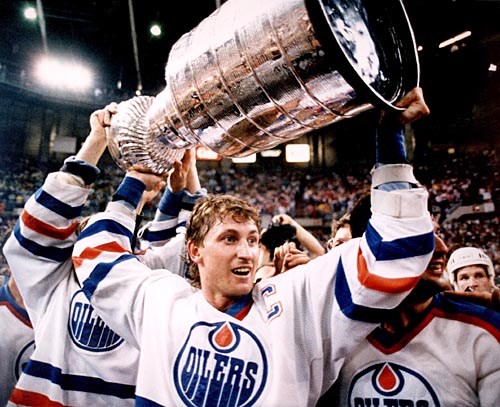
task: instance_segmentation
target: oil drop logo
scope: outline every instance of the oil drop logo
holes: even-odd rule
[[[252,332],[241,326],[231,322],[226,321],[215,323],[199,322],[192,326],[189,334],[176,359],[174,367],[174,380],[177,392],[185,404],[192,407],[226,406],[243,407],[255,405],[261,396],[267,381],[268,371],[268,363],[264,348],[259,340]]]
[[[349,387],[348,402],[348,407],[384,407],[388,406],[423,407],[442,407],[435,392],[426,379],[419,373],[413,370],[397,364],[388,362],[374,364],[357,373],[352,380]]]

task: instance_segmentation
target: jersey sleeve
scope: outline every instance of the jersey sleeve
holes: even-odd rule
[[[427,209],[427,192],[422,188],[401,190],[373,192],[372,214],[368,227],[362,237],[354,239],[307,263],[276,277],[259,282],[258,288],[264,300],[270,322],[280,327],[277,331],[286,333],[285,337],[294,337],[295,346],[308,355],[311,360],[317,360],[329,365],[319,376],[324,373],[324,389],[328,388],[336,378],[343,360],[382,321],[388,316],[389,311],[397,307],[416,285],[431,258],[434,245],[433,225]],[[385,199],[386,205],[380,205],[379,198]]]
[[[359,240],[355,239],[340,250],[340,258],[337,268],[334,290],[335,298],[341,311],[347,318],[369,322],[380,322],[386,315],[386,311],[395,308],[413,289],[426,268],[434,250],[434,239],[433,224],[427,208],[428,191],[421,187],[407,189],[397,189],[388,191],[372,188],[371,197],[371,208],[372,214],[365,232]],[[379,179],[385,177],[379,172],[385,170],[382,166],[377,175]],[[395,168],[387,167],[388,172]],[[387,179],[395,178],[388,174]],[[405,171],[412,169],[407,165]]]
[[[160,246],[155,245],[150,247],[141,254],[140,258],[142,262],[152,269],[162,268],[167,270],[182,277],[186,276],[187,265],[185,260],[187,255],[185,244],[185,226],[180,226],[176,228],[176,235],[162,245]]]
[[[167,187],[160,201],[159,206],[156,211],[153,221],[149,222],[140,230],[139,235],[143,243],[146,243],[149,247],[160,246],[164,245],[168,240],[174,237],[178,233],[177,229],[181,227],[185,227],[195,203],[201,198],[207,194],[206,188],[202,188],[197,192],[193,194],[185,190],[174,193]]]
[[[73,254],[73,263],[79,280],[83,282],[83,291],[104,321],[116,332],[133,346],[138,347],[140,342],[139,338],[143,319],[142,315],[144,307],[145,293],[149,285],[154,283],[158,279],[172,278],[172,286],[179,286],[181,290],[191,287],[182,278],[165,269],[152,269],[143,263],[141,256],[132,253],[132,243],[135,224],[135,216],[133,211],[118,202],[110,202],[106,211],[93,216],[78,238]]]
[[[207,194],[206,189],[202,188],[196,193],[192,194],[185,190],[174,194],[168,187],[163,195],[153,221],[148,222],[139,232],[138,235],[143,253],[141,257],[143,263],[153,269],[164,268],[178,275],[184,276],[186,271],[186,252],[184,242],[187,222],[190,216],[194,205],[199,199]]]
[[[78,178],[68,173],[58,172],[49,174],[43,186],[33,195],[29,198],[15,226],[11,235],[4,246],[4,254],[22,295],[32,322],[35,327],[39,315],[43,313],[47,307],[54,288],[62,279],[66,278],[72,268],[71,259],[71,254],[76,237],[77,219],[81,212],[90,190],[84,187]]]

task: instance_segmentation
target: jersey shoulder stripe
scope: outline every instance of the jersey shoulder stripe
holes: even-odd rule
[[[35,194],[35,199],[37,203],[46,208],[51,210],[56,213],[68,219],[72,219],[77,218],[81,213],[84,205],[72,206],[59,200],[48,193],[42,189],[39,189]]]
[[[98,234],[102,232],[108,233],[112,233],[120,235],[125,236],[131,244],[133,238],[133,234],[128,228],[117,222],[113,220],[109,219],[100,219],[91,224],[85,228],[79,236],[79,240],[82,240],[86,238],[91,237]]]
[[[0,287],[0,306],[4,306],[20,321],[25,325],[32,328],[31,322],[30,322],[28,314],[26,310],[19,306],[12,296],[6,284]]]
[[[441,318],[451,320],[459,321],[465,324],[470,324],[483,329],[490,333],[498,341],[500,341],[500,313],[490,309],[465,301],[459,301],[451,300],[440,294],[434,297],[432,304],[421,314],[420,318],[404,330],[398,334],[390,334],[379,327],[370,333],[367,338],[370,343],[380,351],[386,354],[390,354],[395,353],[401,350],[413,340],[425,327],[429,325],[434,318]]]
[[[87,298],[91,298],[96,290],[97,286],[108,274],[112,269],[116,265],[128,260],[133,259],[137,260],[136,256],[129,254],[125,254],[112,262],[106,263],[98,263],[97,265],[90,274],[89,278],[84,281],[83,287],[83,291]]]
[[[71,236],[75,231],[78,225],[78,222],[73,222],[70,226],[62,228],[58,228],[44,222],[31,215],[27,210],[23,210],[21,217],[22,223],[28,228],[41,235],[49,237],[55,239],[60,240],[64,240]]]
[[[62,262],[66,260],[71,257],[73,247],[72,246],[61,248],[56,247],[52,246],[47,247],[40,244],[23,236],[21,232],[19,220],[13,228],[13,233],[20,246],[22,247],[34,255],[58,262]]]
[[[492,309],[464,300],[446,298],[442,293],[435,296],[433,303],[435,308],[435,313],[438,317],[459,321],[477,326],[486,330],[500,342],[500,313]]]
[[[427,233],[395,239],[391,241],[384,241],[381,236],[369,222],[365,234],[368,246],[375,257],[379,261],[393,260],[407,258],[430,253],[434,248],[434,236],[432,231]]]

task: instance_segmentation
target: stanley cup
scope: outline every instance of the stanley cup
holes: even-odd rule
[[[168,171],[175,160],[181,158],[186,148],[201,144],[225,157],[240,157],[265,150],[297,138],[307,133],[376,107],[397,109],[393,104],[406,92],[419,84],[419,68],[413,32],[401,0],[229,0],[192,30],[181,37],[171,49],[165,71],[166,88],[155,97],[136,97],[121,103],[108,134],[108,145],[111,154],[119,166],[126,169],[133,165],[142,165],[157,173]]]

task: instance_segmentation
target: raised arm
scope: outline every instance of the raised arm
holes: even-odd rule
[[[154,190],[158,184],[164,182],[162,178],[153,174],[129,170],[104,212],[92,216],[87,225],[80,235],[73,251],[73,262],[79,280],[83,282],[83,291],[88,298],[95,303],[99,314],[108,325],[128,342],[134,346],[138,346],[138,335],[142,321],[140,315],[143,310],[143,293],[147,286],[146,281],[161,276],[180,278],[165,269],[153,270],[145,264],[143,257],[133,253],[132,243],[134,234],[136,210],[144,192]],[[190,288],[189,284],[180,279],[184,284],[183,288]]]
[[[66,276],[71,268],[71,254],[73,245],[76,240],[77,219],[90,192],[90,186],[99,174],[99,169],[95,166],[106,148],[105,127],[109,125],[109,118],[116,110],[116,106],[112,104],[105,108],[94,112],[90,118],[91,130],[81,148],[76,155],[66,159],[60,171],[48,175],[43,185],[27,202],[21,215],[4,247],[4,253],[24,300],[32,322],[36,324],[38,317],[47,307],[53,287]]]

